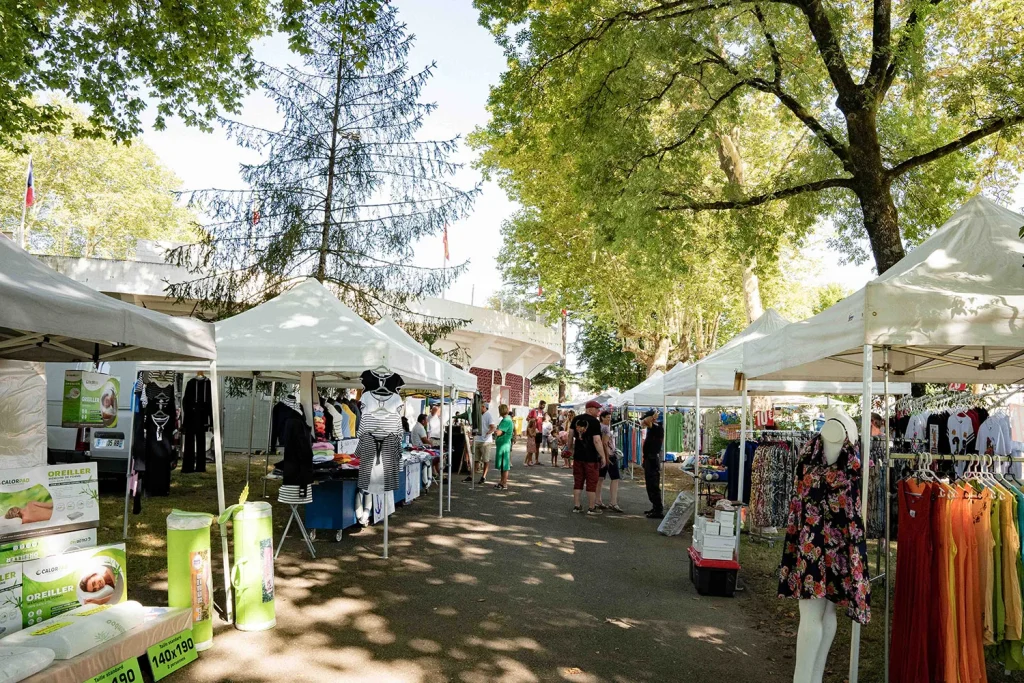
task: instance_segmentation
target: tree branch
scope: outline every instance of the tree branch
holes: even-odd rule
[[[994,119],[985,125],[966,134],[960,138],[930,151],[910,158],[895,166],[887,172],[888,178],[895,178],[915,168],[929,163],[965,148],[982,139],[1006,128],[1024,122],[1024,113]]]
[[[883,77],[889,65],[891,56],[891,22],[892,0],[874,0],[872,47],[872,56],[864,86],[874,92],[876,85]]]
[[[650,152],[644,154],[638,158],[628,172],[626,177],[631,177],[643,161],[658,156],[660,161],[667,153],[676,149],[685,144],[695,136],[703,124],[709,119],[716,109],[734,93],[748,84],[742,81],[734,84],[721,95],[713,101],[711,105],[701,116],[686,135],[672,143]]]
[[[655,207],[660,211],[681,211],[686,210],[695,211],[740,209],[754,207],[772,201],[833,188],[851,188],[852,184],[851,178],[830,178],[787,188],[771,192],[735,200],[726,200],[705,202],[689,201],[680,204]],[[680,194],[666,191],[662,193],[668,197],[684,197]]]
[[[774,72],[772,83],[776,86],[781,86],[782,72],[781,56],[774,38],[768,29],[766,20],[762,11],[759,5],[754,4],[753,12],[761,28],[765,39],[768,45]]]
[[[804,14],[815,43],[829,74],[831,80],[839,95],[838,102],[841,110],[845,106],[849,107],[854,104],[858,89],[854,82],[837,36],[824,8],[822,0],[798,0],[795,4]]]
[[[783,90],[778,82],[769,82],[759,78],[743,79],[746,84],[762,92],[774,95],[788,109],[838,158],[845,168],[849,167],[850,162],[849,153],[846,145],[821,124],[810,111],[805,108],[796,98]],[[732,65],[722,56],[705,47],[705,52],[712,57],[713,61],[721,66],[737,78],[741,77],[738,69]]]
[[[911,44],[913,31],[922,20],[922,14],[915,8],[909,14],[900,39],[892,55],[884,76],[878,83],[876,90],[876,96],[881,99],[891,86],[902,64],[904,58]],[[934,6],[940,4],[943,0],[928,0],[925,6]]]

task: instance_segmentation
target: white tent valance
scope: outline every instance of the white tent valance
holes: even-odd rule
[[[978,195],[966,203],[936,233],[881,276],[856,293],[810,319],[791,324],[773,334],[745,345],[743,366],[749,378],[844,381],[862,377],[862,350],[865,345],[889,347],[890,378],[906,382],[941,382],[1010,383],[1024,380],[1024,244],[1019,237],[1024,217]],[[881,363],[874,363],[873,379],[882,379]]]
[[[431,362],[440,362],[445,386],[450,387],[454,386],[458,391],[469,392],[475,392],[478,387],[476,376],[451,364],[438,357],[417,341],[389,317],[384,317],[373,326],[390,338],[397,341],[413,351],[413,352]],[[437,383],[424,386],[427,387],[436,387]]]
[[[356,382],[364,370],[382,368],[400,374],[409,385],[440,386],[443,376],[440,358],[425,358],[375,328],[346,306],[321,283],[314,279],[308,279],[276,297],[245,312],[216,323],[217,357],[218,370],[225,374],[247,376],[256,371],[269,379],[278,378],[285,379],[300,372],[317,372],[317,383]]]
[[[17,360],[53,362],[69,362],[98,359],[103,361],[213,359],[216,355],[213,326],[193,319],[167,316],[106,296],[51,269],[8,239],[0,237],[0,357]]]
[[[698,386],[703,397],[736,396],[740,393],[735,384],[736,374],[744,371],[744,348],[750,343],[776,333],[792,324],[773,309],[768,309],[764,314],[726,344],[704,358],[667,375],[664,380],[664,391],[667,396],[695,396]],[[747,383],[748,394],[779,396],[790,394],[805,395],[843,394],[860,395],[864,385],[860,382],[785,380],[754,380]],[[889,392],[893,394],[910,394],[910,384],[906,382],[890,384]],[[882,393],[882,386],[873,386],[873,392]]]

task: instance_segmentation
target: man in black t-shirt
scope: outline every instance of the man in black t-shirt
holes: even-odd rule
[[[586,405],[586,412],[574,418],[570,426],[570,448],[573,463],[574,485],[573,495],[574,501],[573,512],[583,512],[581,505],[582,489],[586,487],[588,502],[587,515],[601,514],[596,507],[596,493],[600,469],[607,464],[601,432],[601,427],[598,417],[602,405],[596,401],[589,401]]]
[[[658,423],[658,413],[654,410],[649,410],[643,416],[642,425],[647,429],[642,448],[642,464],[645,476],[646,490],[653,508],[645,513],[646,517],[659,519],[664,516],[662,496],[660,487],[662,454],[662,446],[664,439],[664,431],[662,425]]]

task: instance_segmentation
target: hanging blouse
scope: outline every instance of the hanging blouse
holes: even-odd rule
[[[822,437],[817,435],[806,443],[798,458],[794,495],[791,501],[783,556],[779,571],[779,596],[801,599],[827,599],[846,609],[851,619],[866,625],[870,618],[870,588],[867,564],[865,533],[860,507],[861,464],[859,456],[850,442],[845,440],[837,461],[831,465],[825,459]]]

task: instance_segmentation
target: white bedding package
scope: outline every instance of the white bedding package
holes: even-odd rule
[[[21,646],[37,648],[46,648],[53,651],[55,659],[62,660],[72,658],[90,649],[115,638],[135,628],[144,622],[146,610],[139,602],[128,601],[114,605],[86,605],[47,620],[6,637],[0,640],[0,648],[8,646]]]
[[[16,683],[41,671],[50,665],[54,659],[54,652],[46,648],[35,647],[9,646],[0,645],[0,683]]]

